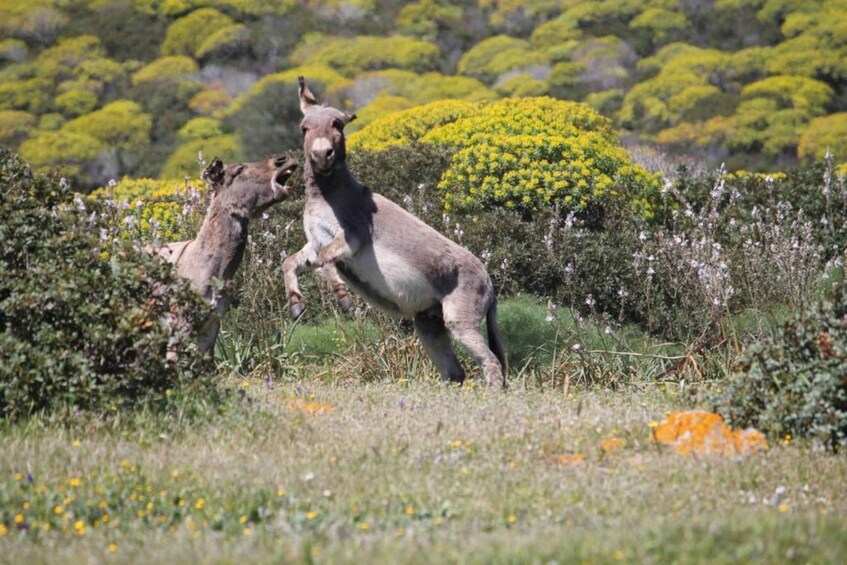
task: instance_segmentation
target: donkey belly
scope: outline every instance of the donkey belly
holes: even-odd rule
[[[355,288],[372,304],[393,313],[405,316],[409,316],[426,309],[438,303],[439,299],[431,283],[424,274],[403,258],[387,249],[377,246],[361,251],[353,261],[347,261],[340,271],[342,275],[347,274],[351,284]]]

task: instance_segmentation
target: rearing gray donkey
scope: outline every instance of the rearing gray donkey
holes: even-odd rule
[[[472,253],[448,239],[407,211],[356,181],[347,168],[343,127],[356,118],[334,108],[320,105],[300,77],[300,104],[304,117],[300,125],[304,136],[306,195],[304,227],[308,242],[301,250],[284,261],[285,284],[292,316],[297,317],[303,312],[303,297],[298,286],[297,275],[307,269],[321,268],[331,284],[337,301],[344,309],[349,308],[350,298],[344,281],[371,304],[397,316],[413,316],[416,331],[426,351],[440,372],[442,380],[461,383],[466,376],[451,345],[450,336],[460,343],[481,366],[488,386],[505,388],[505,360],[496,319],[496,299],[492,282],[483,265]],[[487,320],[489,344],[483,337],[480,328],[483,318]]]

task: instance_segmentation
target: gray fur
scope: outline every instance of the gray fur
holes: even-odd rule
[[[247,240],[249,219],[260,215],[264,210],[288,197],[291,189],[285,183],[298,166],[293,159],[280,157],[254,163],[234,164],[224,168],[223,163],[216,158],[204,171],[201,177],[210,184],[214,194],[196,239],[166,244],[156,252],[167,261],[175,264],[179,275],[189,280],[191,284],[214,307],[215,312],[200,330],[200,351],[212,352],[220,327],[220,318],[228,308],[231,300],[231,282],[243,258]],[[219,284],[212,283],[217,279]]]
[[[492,282],[483,265],[472,253],[448,239],[407,211],[356,181],[346,167],[343,126],[356,117],[330,107],[319,106],[301,78],[300,97],[304,118],[301,124],[304,134],[306,195],[304,226],[308,242],[301,250],[284,261],[285,284],[292,315],[298,317],[303,310],[303,299],[296,276],[305,270],[320,267],[330,281],[337,300],[349,302],[347,284],[373,305],[395,315],[413,317],[422,345],[438,369],[443,380],[461,383],[465,376],[451,344],[450,337],[459,342],[482,367],[484,377],[490,386],[505,388],[504,357],[496,320],[496,299]],[[488,320],[489,345],[485,341],[479,328],[484,317]]]

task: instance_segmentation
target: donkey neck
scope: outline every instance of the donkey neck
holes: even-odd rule
[[[330,175],[320,175],[315,172],[310,161],[307,158],[304,168],[304,176],[306,183],[306,191],[307,197],[319,197],[328,200],[332,199],[335,195],[349,197],[349,187],[357,186],[358,184],[349,171],[345,163],[339,163]]]
[[[212,202],[197,236],[195,240],[195,247],[208,259],[209,275],[227,280],[233,277],[243,258],[247,242],[248,226],[248,219],[244,217],[235,215],[216,198]]]

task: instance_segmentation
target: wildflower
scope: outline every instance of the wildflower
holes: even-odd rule
[[[8,530],[7,528],[4,524],[0,523],[0,537],[4,536],[8,534]]]
[[[73,442],[71,443],[72,447],[80,447],[81,445],[81,444],[80,440],[76,439],[71,441]]]
[[[77,487],[81,485],[81,479],[77,477],[72,477],[74,478],[69,479],[68,484],[73,487]]]
[[[180,477],[181,473],[179,469],[174,469],[171,474],[172,478],[176,478]]]
[[[415,514],[415,511],[413,507],[410,506],[405,508],[404,513],[405,514],[409,516],[411,516]]]
[[[110,543],[107,547],[107,551],[108,551],[112,553],[116,552],[118,548],[116,544],[114,543]]]
[[[368,531],[369,527],[369,524],[366,522],[362,522],[359,526],[362,531]]]
[[[311,511],[310,511],[306,513],[305,516],[308,520],[313,520],[318,516],[317,512]]]
[[[64,510],[62,506],[60,505],[56,505],[53,510],[54,514],[61,516],[64,512]]]
[[[20,524],[24,522],[26,518],[23,514],[19,513],[14,518],[15,525],[16,524]]]
[[[81,520],[77,520],[74,524],[74,530],[77,535],[84,535],[86,527],[85,522]]]
[[[509,525],[513,525],[517,520],[516,516],[512,515],[510,515],[509,517],[508,515],[507,521]]]

